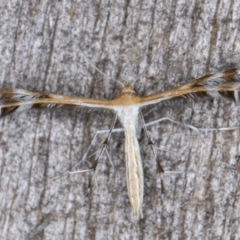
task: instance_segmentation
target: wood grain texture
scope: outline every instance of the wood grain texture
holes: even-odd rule
[[[122,133],[114,133],[108,148],[111,161],[103,154],[97,169],[97,185],[88,173],[68,175],[52,182],[49,178],[69,169],[83,157],[96,131],[109,128],[114,118],[109,112],[65,109],[67,110],[41,111],[34,110],[0,119],[0,239],[236,239],[240,238],[239,161],[239,131],[211,132],[202,132],[198,134],[192,130],[167,122],[163,122],[148,129],[156,147],[163,147],[168,151],[159,151],[156,160],[152,155],[144,134],[140,132],[140,142],[145,177],[144,182],[145,192],[143,202],[143,220],[136,222],[131,215],[131,208],[127,194],[124,158],[124,137]],[[1,87],[44,91],[61,94],[109,99],[119,94],[119,85],[116,80],[126,83],[138,78],[135,87],[140,95],[151,94],[189,82],[196,77],[238,66],[240,45],[239,22],[239,0],[204,3],[189,1],[85,1],[28,1],[9,1],[1,2],[0,15],[0,49]],[[216,127],[239,126],[239,106],[226,99],[218,100],[195,98],[191,100],[170,102],[153,109],[144,109],[146,123],[162,117],[168,117],[199,127]],[[160,160],[165,170],[186,172],[186,174],[168,174],[160,175],[156,169]],[[93,151],[99,149],[105,137],[101,135],[95,142]],[[112,79],[108,79],[94,69],[91,64],[99,69]],[[148,67],[148,71],[138,77]],[[111,167],[112,160],[115,168]]]

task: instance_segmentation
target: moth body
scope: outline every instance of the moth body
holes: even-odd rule
[[[133,209],[134,216],[138,219],[143,217],[142,211],[143,193],[143,174],[142,163],[139,144],[137,137],[139,117],[139,107],[135,106],[128,107],[116,108],[117,115],[124,129],[125,139],[125,153],[126,175],[126,179],[129,199]]]

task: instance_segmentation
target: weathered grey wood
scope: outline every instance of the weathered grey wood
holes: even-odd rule
[[[166,170],[187,172],[184,174],[169,174],[161,175],[157,173],[157,164],[142,133],[140,138],[145,176],[144,219],[137,223],[131,216],[131,209],[127,194],[123,153],[124,149],[124,134],[114,134],[108,148],[115,170],[111,166],[106,154],[101,158],[97,173],[97,183],[90,188],[91,175],[87,173],[68,176],[51,182],[49,178],[69,168],[81,159],[97,130],[109,128],[114,115],[107,112],[72,111],[69,109],[57,111],[31,111],[3,118],[0,122],[0,239],[184,239],[240,239],[239,160],[239,131],[197,133],[189,129],[165,122],[148,129],[157,146],[165,148],[169,151],[159,151],[157,156]],[[6,1],[1,3],[0,24],[0,50],[1,87],[20,88],[53,92],[53,93],[110,99],[119,92],[119,85],[116,80],[127,82],[134,80],[149,66],[148,72],[141,75],[135,86],[140,95],[153,93],[186,83],[199,76],[237,66],[239,57],[239,8],[240,2],[236,0],[205,1],[204,3],[178,0],[177,1]],[[146,122],[165,116],[201,127],[239,126],[239,107],[227,100],[196,99],[159,107],[146,116]],[[113,80],[108,79],[91,67],[84,55],[97,67]],[[101,137],[95,145],[95,151],[105,137]]]

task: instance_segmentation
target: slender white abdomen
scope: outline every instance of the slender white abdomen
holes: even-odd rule
[[[139,107],[127,107],[118,109],[117,108],[117,112],[119,119],[123,126],[125,134],[125,151],[126,173],[126,178],[129,198],[132,206],[134,215],[139,219],[139,217],[143,218],[142,217],[143,187],[143,172],[141,158],[139,145],[137,137],[137,133],[139,114]]]

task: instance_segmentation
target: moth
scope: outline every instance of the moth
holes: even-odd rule
[[[109,109],[113,111],[123,127],[125,136],[125,153],[126,175],[126,179],[129,199],[136,219],[143,218],[142,208],[144,189],[144,182],[142,164],[139,145],[137,137],[138,128],[140,127],[139,122],[143,116],[141,112],[142,107],[155,104],[175,98],[184,97],[191,95],[209,95],[214,97],[227,96],[239,103],[240,81],[240,70],[236,69],[231,69],[221,73],[213,74],[204,76],[184,85],[160,92],[155,94],[140,97],[134,89],[133,84],[127,85],[123,85],[121,93],[118,97],[110,100],[104,100],[81,97],[59,95],[47,93],[13,89],[0,89],[0,116],[4,116],[8,114],[34,108],[50,108],[55,107],[60,108],[66,106],[83,107],[92,108]],[[111,132],[117,119],[109,131]]]

